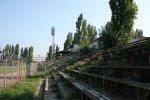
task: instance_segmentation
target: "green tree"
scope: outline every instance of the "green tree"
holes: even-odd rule
[[[23,57],[23,54],[24,50],[22,46],[20,53],[21,57]]]
[[[80,44],[79,44],[81,48],[84,48],[88,43],[89,45],[89,38],[87,25],[87,21],[85,20],[83,20],[81,32],[81,37],[80,35],[81,39]]]
[[[69,32],[67,36],[67,40],[66,38],[64,45],[64,50],[67,50],[72,43],[73,39],[73,33]]]
[[[29,57],[29,52],[27,47],[26,46],[23,53],[23,57],[28,59]]]
[[[7,58],[8,60],[9,54],[9,47],[10,47],[8,43],[5,47],[5,58]]]
[[[136,29],[134,36],[134,38],[142,38],[143,36],[143,30],[139,29]]]
[[[83,18],[83,14],[81,13],[78,18],[76,22],[76,36],[75,34],[76,37],[74,38],[77,38],[76,41],[77,44],[80,44],[82,38],[82,34],[81,29],[82,31],[81,27],[82,29]]]
[[[95,40],[97,36],[97,32],[96,27],[90,24],[88,24],[88,28],[89,38],[90,43],[91,42]]]
[[[112,30],[113,29],[112,26],[113,25],[112,22],[108,22],[105,26],[101,28],[100,34],[100,38],[98,39],[100,39],[99,43],[99,47],[103,47],[101,48],[105,50],[110,48],[114,46],[115,46],[116,42],[116,38],[115,38],[113,33]]]
[[[4,50],[3,48],[2,53],[1,59],[4,60],[5,58],[5,48]]]
[[[52,57],[52,54],[53,50],[52,52],[53,48],[52,45],[50,45],[49,50],[48,54],[47,52],[48,56],[48,60],[50,61]]]
[[[133,1],[135,0],[110,0],[109,3],[112,13],[111,22],[112,20],[113,26],[113,31],[117,40],[117,45],[120,45],[128,43],[132,38],[133,36],[133,31],[134,19],[136,19],[136,15],[137,15],[138,8],[135,2]]]
[[[31,47],[29,47],[29,61],[31,62],[33,58],[33,53],[34,49],[31,45]]]
[[[13,50],[11,51],[14,55],[15,52],[15,49],[13,44],[11,49]]]
[[[73,43],[72,41],[73,44],[78,44],[79,43],[78,38],[78,34],[76,33],[74,33]]]
[[[15,54],[18,58],[19,50],[19,44],[16,44],[15,49]]]
[[[9,45],[9,53],[12,54],[12,47],[13,46]]]
[[[8,55],[9,51],[9,45],[8,43],[5,47],[5,53],[7,53]]]
[[[59,52],[59,48],[60,49],[58,45],[56,47],[56,53]]]

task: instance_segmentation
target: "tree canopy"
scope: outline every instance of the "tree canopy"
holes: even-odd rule
[[[64,45],[64,50],[67,50],[72,43],[73,39],[73,33],[69,32],[67,36],[67,40],[66,38]]]
[[[138,13],[138,8],[135,2],[133,1],[135,0],[110,0],[109,3],[112,13],[111,19],[113,26],[113,32],[116,38],[117,42],[116,41],[117,45],[127,44],[125,43],[127,43],[132,39],[133,35],[133,31],[134,19],[136,19],[137,11]]]
[[[107,24],[103,27],[101,28],[100,35],[100,42],[99,40],[100,45],[102,48],[102,49],[106,50],[104,49],[108,49],[114,46],[115,46],[116,42],[116,38],[115,38],[113,33],[112,30],[112,22],[107,22]]]

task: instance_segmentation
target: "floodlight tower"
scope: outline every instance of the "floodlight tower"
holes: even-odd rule
[[[54,63],[54,39],[55,31],[55,27],[52,27],[51,29],[52,41],[52,67]]]

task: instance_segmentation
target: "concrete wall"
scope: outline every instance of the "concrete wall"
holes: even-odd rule
[[[90,49],[95,48],[93,49],[98,49],[98,41],[95,41],[91,43],[90,42],[89,47]]]

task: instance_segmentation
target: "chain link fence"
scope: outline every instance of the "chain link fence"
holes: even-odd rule
[[[24,80],[26,77],[27,76],[31,75],[35,72],[37,71],[37,64],[39,63],[33,62],[30,63],[25,60],[21,58],[16,60],[11,60],[3,59],[5,60],[0,60],[0,87],[6,87],[12,85],[17,82],[20,81]]]

